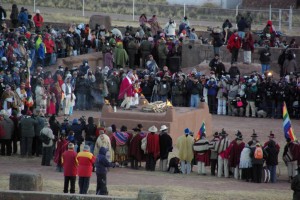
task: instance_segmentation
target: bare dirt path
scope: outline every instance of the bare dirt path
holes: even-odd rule
[[[146,187],[156,188],[165,191],[169,199],[242,199],[251,199],[276,200],[291,199],[293,193],[290,189],[290,185],[287,181],[287,172],[280,158],[281,175],[277,184],[260,184],[248,183],[241,181],[237,181],[232,178],[221,178],[211,177],[210,175],[204,176],[197,175],[195,172],[187,176],[179,174],[171,174],[159,172],[146,172],[143,167],[138,171],[132,170],[128,168],[119,168],[111,169],[108,175],[108,182],[110,194],[118,196],[136,196],[139,188]],[[281,156],[283,147],[285,143],[282,132],[282,120],[276,119],[240,118],[236,117],[219,116],[213,115],[213,131],[220,131],[223,127],[228,132],[231,139],[234,139],[234,135],[238,129],[242,132],[246,141],[250,140],[250,136],[252,133],[252,129],[256,129],[261,141],[266,141],[270,130],[276,135],[276,139],[281,146]],[[44,178],[44,190],[51,192],[62,192],[63,182],[63,177],[62,173],[55,172],[55,167],[42,167],[40,164],[42,158],[22,159],[17,156],[7,157],[0,157],[0,158],[0,189],[8,189],[9,173],[19,171],[27,171],[41,173]],[[87,111],[83,112],[75,112],[71,119],[80,117],[81,115],[98,117],[102,114],[92,111]],[[93,174],[91,181],[90,192],[92,195],[95,191],[96,176]],[[293,120],[293,126],[298,137],[300,128],[299,120]],[[194,171],[197,169],[194,166]]]

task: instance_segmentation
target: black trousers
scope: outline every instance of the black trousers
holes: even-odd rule
[[[133,157],[132,156],[131,163],[131,168],[134,169],[138,169],[138,160],[137,160]]]
[[[217,167],[218,160],[216,159],[210,159],[211,165],[211,175],[214,176],[215,176],[216,171]]]
[[[1,155],[6,156],[4,155],[10,156],[12,153],[12,144],[11,139],[2,139],[0,140],[1,146]]]
[[[233,48],[231,53],[232,53],[231,63],[234,63],[238,61],[238,57],[239,49],[235,48]]]
[[[89,188],[90,177],[79,177],[79,193],[82,194],[87,194],[87,192]]]
[[[52,158],[53,153],[52,150],[52,146],[50,147],[43,147],[42,154],[42,161],[41,165],[50,166],[50,162]]]
[[[108,195],[107,186],[107,178],[106,174],[97,174],[97,181],[96,194],[99,195]]]
[[[261,183],[262,177],[262,171],[263,165],[261,164],[253,164],[253,181],[256,183]]]
[[[154,155],[153,154],[149,154],[147,155],[146,164],[146,170],[151,171],[155,171],[156,161],[154,158]]]
[[[215,114],[217,109],[215,108],[217,107],[216,103],[217,105],[216,100],[216,96],[208,95],[208,100],[209,112],[213,114]]]
[[[42,142],[39,137],[40,136],[36,136],[33,138],[32,151],[32,155],[34,155],[38,156],[42,154]]]
[[[64,179],[64,188],[63,192],[66,193],[68,193],[69,184],[70,182],[70,193],[75,193],[75,188],[76,176],[65,176]]]
[[[252,168],[243,168],[242,171],[242,179],[247,181],[252,180]]]
[[[31,137],[22,137],[21,140],[21,154],[22,156],[26,156],[28,153],[28,156],[31,156],[32,154],[32,144],[33,138]]]

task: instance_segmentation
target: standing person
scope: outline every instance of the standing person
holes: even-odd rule
[[[17,28],[18,24],[18,18],[19,12],[18,8],[16,4],[14,4],[13,3],[11,12],[10,17],[13,28]]]
[[[192,72],[190,76],[188,78],[187,84],[187,88],[190,93],[190,107],[198,108],[200,103],[200,98],[204,97],[203,96],[203,86],[199,80],[196,76],[196,73],[198,72]]]
[[[253,180],[252,177],[252,159],[250,155],[251,155],[251,147],[253,143],[252,141],[251,141],[247,143],[241,153],[240,159],[239,168],[242,169],[242,179],[246,180],[246,182],[250,182],[248,181]]]
[[[89,186],[90,178],[92,174],[93,167],[93,163],[94,165],[96,159],[90,151],[90,147],[87,145],[85,145],[82,152],[80,152],[77,154],[78,166],[79,186],[79,193],[82,194],[87,194]]]
[[[108,135],[104,133],[104,130],[99,130],[99,136],[96,141],[94,151],[94,155],[97,155],[97,151],[99,153],[100,148],[103,147],[107,150],[106,153],[107,158],[110,162],[114,161],[114,152],[111,145],[111,141]]]
[[[129,135],[127,132],[127,127],[123,125],[120,130],[121,131],[115,131],[113,134],[114,139],[116,144],[115,149],[116,161],[120,163],[121,167],[125,167],[125,163],[128,155],[128,141],[130,141],[129,136]]]
[[[242,16],[238,23],[237,24],[238,30],[238,34],[240,38],[244,39],[245,35],[246,27],[247,29],[247,24],[244,17]]]
[[[14,133],[14,122],[7,116],[5,111],[3,109],[0,113],[0,131],[5,135],[0,138],[1,148],[1,155],[4,156],[11,156],[12,152],[12,141],[11,141],[13,133]]]
[[[89,117],[88,120],[88,124],[84,127],[85,137],[85,144],[89,146],[92,153],[94,153],[95,143],[97,139],[96,134],[97,127],[94,123],[94,119],[93,117]]]
[[[178,150],[178,156],[181,162],[181,170],[183,174],[190,174],[191,172],[191,162],[194,157],[193,147],[194,143],[194,138],[188,134],[190,134],[190,131],[187,127],[184,131],[185,135],[180,136],[177,140],[176,146]]]
[[[217,85],[218,89],[217,96],[216,96],[218,100],[217,107],[217,114],[220,115],[226,115],[227,106],[226,104],[228,95],[227,90],[227,80],[223,75]]]
[[[36,120],[31,117],[32,113],[29,109],[26,114],[21,120],[19,125],[21,134],[21,157],[26,157],[24,156],[32,157],[32,144],[33,138],[35,135],[35,130]]]
[[[220,28],[217,28],[213,30],[211,34],[211,36],[213,39],[212,43],[213,45],[214,55],[217,54],[219,55],[220,51],[220,47],[223,46],[223,40],[221,30]]]
[[[159,136],[157,133],[158,129],[154,126],[152,126],[147,130],[151,133],[148,133],[147,138],[146,153],[147,151],[146,160],[146,170],[151,171],[155,171],[156,162],[160,155],[160,145]]]
[[[36,31],[37,32],[41,31],[42,25],[43,27],[44,20],[41,14],[40,15],[40,11],[38,8],[36,11],[35,17],[34,15],[33,20],[35,25]]]
[[[56,164],[56,171],[60,172],[64,172],[63,171],[62,156],[64,152],[68,150],[68,141],[66,140],[66,136],[65,132],[61,133],[60,132],[60,136],[57,141],[57,149],[56,147],[54,157],[54,161]],[[51,123],[50,126],[50,127],[52,131],[53,131],[51,127]]]
[[[276,144],[275,141],[271,140],[270,140],[267,145],[267,147],[265,147],[265,151],[267,152],[267,156],[266,161],[267,167],[270,171],[270,180],[273,184],[274,183],[277,181],[276,178],[276,168],[278,164],[278,159],[279,149],[276,148]]]
[[[294,176],[295,177],[297,174],[297,169],[296,171],[297,165],[297,161],[298,147],[299,144],[292,142],[290,138],[289,138],[285,141],[287,142],[284,148],[283,157],[283,159],[287,167],[289,179],[289,182],[292,182]]]
[[[161,132],[159,136],[160,155],[160,170],[164,172],[166,172],[168,168],[168,160],[169,152],[172,152],[173,147],[172,144],[172,139],[170,135],[168,133],[168,128],[166,125],[162,125],[160,129]]]
[[[206,175],[206,171],[205,166],[208,166],[209,164],[209,143],[207,139],[205,134],[202,134],[200,140],[199,140],[195,142],[193,148],[195,152],[196,153],[195,158],[197,161],[198,170],[198,174],[205,175]]]
[[[252,156],[253,175],[253,182],[257,183],[261,183],[262,177],[262,171],[264,160],[264,152],[260,144],[261,143],[256,143],[256,147],[253,149],[251,154]]]
[[[151,19],[148,20],[148,24],[149,23],[151,27],[151,31],[153,36],[157,35],[159,31],[163,30],[162,29],[157,19],[157,16],[155,15],[153,15]]]
[[[168,23],[166,24],[164,28],[164,33],[165,31],[166,36],[171,37],[175,37],[176,23],[173,19],[170,18]]]
[[[253,19],[250,11],[247,11],[247,13],[245,17],[245,21],[247,25],[247,27],[250,31],[251,29],[251,25],[253,21]]]
[[[20,26],[24,25],[26,28],[28,24],[28,15],[24,7],[22,7],[20,12],[18,16],[18,21]]]
[[[205,88],[207,88],[208,104],[209,108],[209,112],[212,114],[216,114],[217,110],[216,107],[217,109],[216,97],[217,95],[218,85],[216,80],[212,75],[205,85]]]
[[[68,193],[69,187],[69,182],[70,184],[70,193],[75,193],[75,186],[77,171],[78,162],[77,158],[77,154],[74,150],[74,145],[73,143],[69,143],[68,146],[68,150],[62,154],[62,162],[64,170],[64,188],[63,192],[66,193]]]
[[[293,179],[292,183],[291,184],[291,189],[294,191],[293,196],[293,200],[299,200],[300,198],[300,168],[299,166],[297,170],[298,174],[299,175],[296,175]]]
[[[139,167],[139,162],[141,162],[144,158],[144,153],[142,149],[141,150],[142,140],[145,136],[141,129],[142,129],[142,125],[140,124],[139,123],[137,127],[133,129],[134,133],[131,141],[130,142],[129,151],[129,155],[131,158],[131,168],[137,170]]]
[[[96,194],[99,195],[108,195],[107,186],[107,172],[109,167],[115,167],[115,164],[109,162],[109,161],[106,157],[107,148],[101,147],[95,163],[96,169],[97,181]]]
[[[265,72],[270,70],[271,54],[268,46],[266,46],[266,47],[262,49],[259,53],[260,55],[259,59],[261,63],[262,69],[262,74],[266,73]]]
[[[158,54],[158,60],[159,58],[158,66],[160,69],[164,69],[163,68],[166,64],[166,63],[168,52],[169,51],[167,47],[166,42],[164,38],[162,38],[157,42],[159,43],[157,48]]]
[[[71,77],[72,76],[67,76],[64,83],[63,83],[61,87],[64,94],[63,105],[63,112],[65,116],[69,116],[70,112],[71,102],[72,94]]]
[[[245,146],[245,144],[243,141],[243,137],[240,131],[238,131],[236,135],[237,136],[235,140],[231,142],[230,146],[229,165],[230,167],[234,168],[234,178],[237,179],[241,179],[240,165],[240,161],[241,153]]]
[[[211,152],[210,155],[211,174],[213,176],[215,176],[216,168],[217,170],[218,158],[218,154],[217,149],[218,145],[217,145],[220,139],[219,138],[219,133],[217,132],[214,133],[214,137],[209,143],[209,148]]]
[[[230,145],[230,141],[228,137],[227,138],[228,134],[224,130],[224,128],[221,133],[221,138],[218,143],[217,145],[218,159],[218,177],[221,178],[224,170],[224,177],[227,178],[229,177],[229,173],[228,158],[228,153],[226,150],[229,146]]]
[[[244,51],[244,64],[251,64],[251,53],[253,53],[254,49],[254,43],[252,35],[250,31],[246,32],[245,38],[243,40],[242,47]]]
[[[50,138],[50,140],[48,144],[44,142],[42,144],[43,149],[42,152],[42,161],[41,165],[46,166],[51,166],[50,162],[52,158],[53,153],[53,149],[52,149],[54,137],[53,132],[50,127],[50,126],[49,122],[45,120],[44,125],[44,127],[40,132],[41,135],[45,135],[46,137]]]
[[[234,32],[236,33],[233,33],[230,37],[228,41],[227,48],[230,52],[232,54],[231,63],[232,65],[235,62],[239,61],[238,60],[239,49],[241,48],[241,38],[238,34],[238,32]]]

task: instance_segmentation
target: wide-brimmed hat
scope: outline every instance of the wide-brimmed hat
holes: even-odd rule
[[[234,135],[238,136],[242,136],[242,133],[238,130],[236,134]]]
[[[236,139],[237,140],[243,140],[243,136],[242,135],[238,135]]]
[[[259,136],[255,133],[254,133],[250,136],[253,137],[257,137]]]
[[[276,138],[275,137],[275,135],[271,132],[269,136],[268,137],[272,139]]]
[[[228,134],[223,128],[222,131],[220,134],[222,136],[228,136]]]
[[[155,126],[151,126],[148,130],[150,132],[154,133],[158,131],[158,130]]]
[[[169,128],[165,125],[162,125],[160,129],[160,131],[167,130]]]
[[[219,133],[217,132],[215,132],[213,136],[215,137],[219,137]]]

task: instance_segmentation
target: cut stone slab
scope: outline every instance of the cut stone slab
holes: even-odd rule
[[[31,173],[11,173],[10,176],[10,182],[9,189],[12,190],[35,191],[42,191],[43,187],[43,180],[41,174]]]

